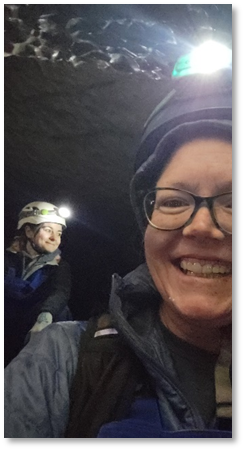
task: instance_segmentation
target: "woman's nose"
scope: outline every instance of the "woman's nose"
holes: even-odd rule
[[[219,240],[223,240],[225,236],[223,232],[219,229],[216,226],[212,219],[211,214],[207,206],[201,206],[196,213],[189,225],[185,226],[183,229],[183,235],[189,237],[193,236],[193,237],[218,239]]]
[[[58,233],[52,232],[49,237],[50,240],[53,241],[58,241],[60,239],[60,235]]]

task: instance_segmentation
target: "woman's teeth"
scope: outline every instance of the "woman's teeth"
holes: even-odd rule
[[[183,260],[180,262],[180,266],[187,275],[192,275],[206,277],[210,277],[228,274],[232,273],[231,272],[231,267],[222,263],[207,261],[190,262],[190,261]]]

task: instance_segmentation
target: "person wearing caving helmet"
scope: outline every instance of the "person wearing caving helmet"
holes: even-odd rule
[[[60,215],[58,207],[46,202],[33,202],[26,205],[20,212],[17,226],[17,230],[23,230],[22,237],[26,238],[26,244],[31,254],[31,246],[34,252],[39,254],[46,253],[51,253],[57,250],[61,240],[62,231],[66,228],[66,223],[65,218]],[[58,239],[55,239],[55,233],[52,234],[49,240],[41,242],[36,241],[36,237],[41,229],[45,229],[46,223],[52,224],[52,225],[57,232]],[[34,231],[31,234],[29,231],[30,229]]]
[[[212,74],[192,74],[185,76],[173,77],[170,84],[171,88],[169,93],[150,115],[144,127],[144,131],[135,161],[135,174],[131,182],[131,200],[140,227],[143,232],[147,223],[142,198],[149,188],[154,185],[155,181],[173,154],[178,145],[195,137],[212,135],[216,137],[224,135],[228,139],[232,134],[232,68],[228,67]],[[175,72],[182,67],[181,59],[176,66]],[[184,57],[183,62],[187,64]]]
[[[33,333],[41,330],[54,321],[68,320],[72,318],[68,305],[71,287],[71,278],[69,264],[61,258],[60,246],[62,233],[66,226],[65,218],[60,215],[59,210],[56,206],[47,202],[37,201],[28,204],[20,211],[18,219],[17,232],[11,245],[7,250],[5,256],[5,310],[4,314],[5,324],[5,366],[9,363],[18,353]]]
[[[14,379],[15,371],[23,373],[30,361],[31,342],[6,369],[6,416],[12,418],[17,404],[18,412],[12,421],[7,421],[5,437],[128,438],[231,438],[231,310],[232,263],[231,244],[232,230],[231,115],[232,111],[231,92],[231,69],[218,71],[213,75],[190,74],[171,81],[170,94],[155,110],[147,122],[136,160],[135,171],[131,184],[131,200],[144,241],[145,262],[123,278],[113,274],[108,311],[98,318],[92,318],[88,323],[76,322],[58,327],[54,324],[46,329],[39,344],[33,372]],[[45,382],[32,390],[32,410],[23,407],[28,396],[28,388],[35,385],[36,374],[44,371],[48,386],[48,396]],[[48,341],[52,364],[47,361],[44,369],[41,361]],[[37,417],[42,425],[37,431],[34,426]],[[54,417],[51,430],[48,420],[50,414]],[[59,376],[58,390],[56,379],[58,372]],[[38,409],[35,405],[34,399],[38,399]]]

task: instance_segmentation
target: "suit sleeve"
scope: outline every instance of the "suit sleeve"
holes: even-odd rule
[[[59,315],[64,309],[67,305],[70,298],[71,288],[71,273],[69,264],[65,261],[61,259],[59,264],[50,281],[51,285],[50,292],[46,300],[42,304],[38,313],[45,312],[51,312],[54,321],[57,320]]]

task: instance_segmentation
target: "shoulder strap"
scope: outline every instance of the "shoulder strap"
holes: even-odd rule
[[[140,362],[123,341],[112,325],[109,314],[105,314],[99,318],[92,318],[89,322],[86,332],[81,337],[77,369],[71,389],[70,398],[70,410],[69,421],[65,436],[69,438],[81,437],[88,438],[96,437],[102,424],[116,420],[120,420],[126,415],[130,408],[138,380],[140,376],[144,371]]]

